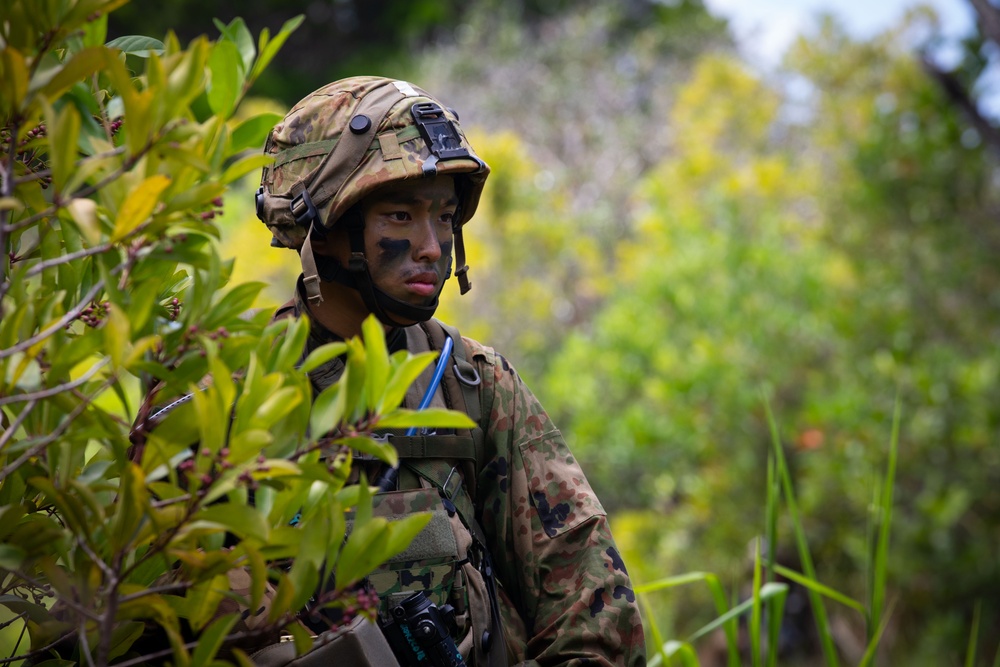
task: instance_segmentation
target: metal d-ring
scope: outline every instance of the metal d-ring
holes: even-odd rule
[[[453,368],[454,372],[458,380],[467,386],[473,387],[481,384],[481,378],[478,372],[474,366],[470,366],[472,374],[471,378],[464,376],[457,363],[454,363]]]

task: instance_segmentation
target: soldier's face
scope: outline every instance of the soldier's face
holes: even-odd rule
[[[404,181],[384,187],[362,201],[361,206],[365,222],[364,235],[370,274],[375,285],[391,297],[412,305],[426,306],[434,301],[447,275],[453,242],[452,221],[458,203],[453,176],[438,175],[432,178]]]

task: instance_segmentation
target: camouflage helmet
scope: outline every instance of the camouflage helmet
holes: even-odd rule
[[[300,249],[309,299],[320,300],[309,238],[311,229],[332,229],[352,207],[380,187],[393,182],[438,174],[455,175],[459,204],[453,220],[457,264],[463,294],[468,288],[460,228],[474,215],[490,168],[476,155],[459,126],[457,115],[423,90],[407,82],[377,77],[353,77],[328,84],[302,99],[270,133],[263,152],[274,157],[274,163],[264,168],[256,200],[257,215],[273,233],[272,245]]]

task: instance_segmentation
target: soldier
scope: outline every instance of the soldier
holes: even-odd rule
[[[402,461],[398,471],[383,471],[381,482],[393,511],[436,508],[455,534],[439,541],[430,538],[370,578],[386,613],[415,590],[428,590],[432,599],[454,606],[458,620],[455,635],[464,659],[471,665],[644,665],[645,649],[639,611],[627,572],[612,538],[604,510],[556,427],[508,361],[490,348],[465,337],[432,317],[443,285],[454,270],[463,294],[470,288],[461,232],[476,208],[490,168],[475,154],[458,124],[458,116],[420,88],[405,82],[373,77],[356,77],[332,83],[307,96],[273,129],[264,150],[276,160],[263,171],[256,212],[275,236],[271,244],[297,250],[303,267],[293,298],[275,316],[308,317],[312,327],[308,347],[361,334],[361,322],[372,313],[384,324],[390,350],[452,350],[452,360],[432,403],[466,411],[478,425],[469,431],[391,437]],[[343,363],[335,359],[310,375],[316,391],[337,380]],[[431,381],[423,377],[406,398],[412,408]],[[445,553],[427,553],[446,541]]]

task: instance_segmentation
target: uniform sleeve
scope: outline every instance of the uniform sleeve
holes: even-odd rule
[[[486,350],[489,361],[483,374],[485,383],[492,380],[493,396],[487,437],[496,447],[495,456],[480,475],[481,521],[498,570],[501,598],[508,608],[503,611],[511,661],[530,667],[636,666],[645,664],[644,638],[639,611],[628,575],[611,535],[606,514],[575,458],[540,404],[506,360]]]

